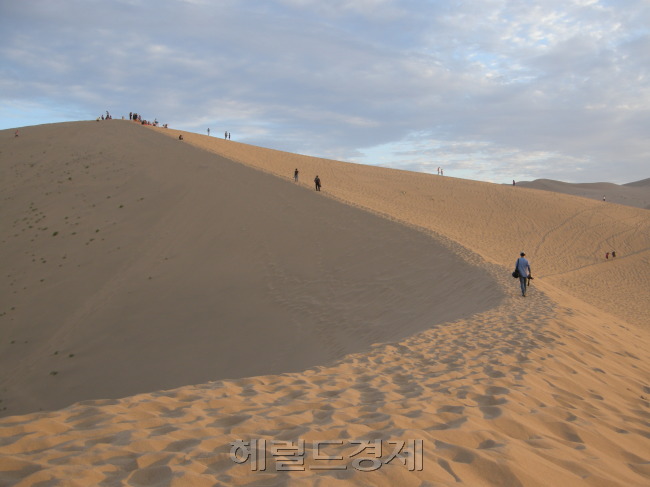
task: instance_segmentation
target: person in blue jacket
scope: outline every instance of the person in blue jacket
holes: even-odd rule
[[[521,288],[522,296],[525,297],[526,296],[527,286],[529,282],[529,279],[532,279],[531,271],[529,261],[525,257],[525,253],[521,251],[520,256],[517,260],[515,267],[519,273],[519,277]]]

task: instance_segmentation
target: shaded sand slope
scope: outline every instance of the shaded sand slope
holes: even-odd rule
[[[476,270],[424,234],[332,200],[131,123],[109,121],[48,125],[23,129],[16,140],[10,131],[2,132],[2,267],[0,367],[0,397],[4,415],[56,408],[89,398],[112,398],[218,379],[295,371],[330,362],[375,343],[400,339],[435,324],[475,313],[497,303],[502,295],[484,271]],[[470,303],[460,299],[465,292],[474,295]]]
[[[286,153],[194,134],[184,134],[187,142],[289,179],[297,166],[301,171],[303,184],[311,186],[313,178],[317,173],[323,181],[323,191],[333,197],[449,238],[489,260],[511,269],[521,250],[527,251],[536,277],[570,292],[585,301],[624,318],[635,325],[647,327],[650,323],[650,288],[647,284],[650,273],[650,211],[551,192],[375,167],[364,166]],[[616,261],[605,261],[605,252],[617,251]],[[172,130],[153,129],[174,137],[180,132]]]
[[[646,209],[650,209],[650,178],[621,185],[610,183],[567,183],[559,181],[544,179],[540,179],[533,181],[524,181],[516,183],[521,187],[550,191],[584,197],[601,201],[604,195],[607,202],[631,206]]]
[[[631,252],[611,265],[608,287],[625,287],[628,277],[620,268],[629,261],[644,270],[643,223],[640,211],[612,205],[611,214],[580,198],[491,185],[318,160],[187,134],[187,139],[289,179],[297,165],[308,182],[317,170],[325,185],[321,200],[329,196],[409,224],[418,224],[472,265],[471,274],[486,272],[505,297],[483,312],[431,325],[421,333],[348,356],[335,363],[298,372],[219,381],[119,399],[79,403],[59,411],[0,418],[0,483],[23,486],[106,485],[151,486],[406,486],[535,486],[646,486],[650,483],[649,380],[650,346],[648,329],[631,326],[599,300],[597,309],[541,276],[541,272],[586,272],[600,266],[579,262],[587,253],[557,252],[553,259],[551,241],[574,251],[595,234],[605,242],[626,242]],[[267,466],[256,471],[231,459],[231,443],[239,439],[305,444],[305,454],[296,471],[282,471],[281,458],[268,448],[262,454]],[[522,245],[530,252],[538,276],[527,299],[520,298],[508,271]],[[378,470],[363,473],[352,465],[353,441],[381,440],[384,446]],[[409,469],[408,461],[389,460],[394,447],[385,442],[423,439],[422,470]],[[629,313],[639,323],[648,313],[647,300]],[[313,442],[332,441],[320,447],[331,460],[319,459]],[[587,292],[601,298],[599,284],[587,280]],[[459,248],[442,235],[447,235],[486,257]],[[471,304],[472,293],[462,294],[461,304]],[[372,450],[354,457],[374,458]],[[459,305],[451,296],[447,304],[453,308]]]

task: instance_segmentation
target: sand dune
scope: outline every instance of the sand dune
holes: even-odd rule
[[[602,201],[604,197],[606,202],[613,203],[646,209],[650,209],[650,178],[621,185],[603,182],[597,183],[568,183],[545,179],[540,179],[533,181],[527,181],[517,182],[518,186],[529,188],[561,193],[593,199]]]
[[[221,348],[243,356],[238,365],[250,364],[279,345],[265,331],[303,325],[316,337],[299,345],[317,355],[310,366],[299,349],[290,350],[287,373],[251,371],[258,376],[222,380],[117,399],[87,401],[56,411],[0,419],[0,485],[437,485],[546,485],[641,486],[650,482],[648,412],[649,374],[647,270],[650,265],[650,223],[647,211],[560,194],[348,164],[267,150],[203,136],[160,130],[114,121],[100,124],[69,124],[32,128],[46,133],[24,149],[0,131],[2,164],[3,197],[3,255],[8,255],[2,313],[2,366],[18,364],[16,375],[47,371],[54,362],[111,361],[97,350],[130,348],[119,339],[127,337],[141,348],[141,361],[127,364],[123,373],[136,375],[151,365],[152,354],[145,350],[160,328],[172,334],[163,338],[187,351],[156,365],[163,375],[201,347],[201,341],[217,340],[227,332],[222,327],[193,341],[186,337],[215,322],[211,316],[237,301],[247,306],[230,312],[232,320],[245,327],[247,312],[260,319],[241,343],[230,342]],[[536,278],[528,298],[520,298],[509,272],[521,249],[529,253]],[[232,441],[266,439],[264,470],[232,460]],[[422,466],[390,457],[395,443],[422,440]],[[271,445],[297,448],[304,442],[305,453],[289,472]],[[22,355],[73,342],[90,356],[60,346],[60,353],[30,364]],[[379,441],[387,451],[353,454],[356,440]],[[44,386],[82,372],[67,365]],[[2,393],[17,405],[21,399],[17,386]],[[321,195],[310,189],[315,173],[324,181]],[[258,340],[262,344],[247,355],[236,348]],[[92,391],[95,385],[71,379],[70,386]],[[59,335],[33,338],[50,327],[63,330]],[[299,185],[289,181],[296,166],[302,171]],[[616,248],[617,259],[605,261],[603,252]],[[226,275],[234,287],[224,286],[215,274]],[[369,329],[376,342],[358,335]],[[324,258],[313,270],[313,258]]]
[[[297,371],[327,363],[380,342],[400,339],[439,323],[486,309],[502,298],[487,273],[472,267],[424,234],[350,206],[316,197],[305,189],[130,124],[89,122],[35,127],[3,150],[11,164],[5,167],[3,227],[11,230],[2,243],[7,261],[2,304],[5,337],[0,354],[0,370],[9,371],[0,382],[5,415],[60,408],[84,399],[113,398],[213,380]],[[476,297],[464,306],[449,306],[465,291]],[[474,276],[469,284],[463,274]]]
[[[631,187],[635,187],[646,188],[646,189],[650,188],[650,178],[647,178],[642,180],[628,183],[627,183],[622,186]]]

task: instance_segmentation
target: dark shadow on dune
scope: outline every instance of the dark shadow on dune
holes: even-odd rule
[[[210,154],[127,121],[71,123],[24,128],[19,141],[9,140],[10,131],[2,131],[3,235],[1,249],[9,264],[2,276],[0,366],[3,415],[59,408],[80,400],[119,397],[214,380],[290,372],[329,363],[376,343],[397,340],[440,323],[462,318],[498,305],[503,295],[485,271],[472,267],[425,234],[322,196],[308,189]]]

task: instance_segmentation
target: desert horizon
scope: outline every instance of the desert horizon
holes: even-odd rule
[[[521,181],[516,184],[523,187],[561,193],[629,206],[646,209],[650,209],[650,177],[642,180],[626,183],[621,185],[607,182],[577,183],[568,183],[559,181],[544,179],[540,179],[532,181]]]
[[[650,292],[646,284],[650,261],[650,179],[619,185],[607,183],[573,184],[544,180],[507,185],[335,161],[263,148],[216,137],[116,120],[41,125],[0,131],[3,275],[0,308],[0,485],[8,485],[124,485],[621,485],[645,485],[650,481],[648,428]],[[391,459],[389,453],[364,452],[366,464],[354,464],[355,441],[421,445],[421,451]],[[255,469],[232,453],[237,441],[265,441],[264,468]],[[525,299],[510,274],[521,251],[530,259],[533,280]],[[297,450],[305,445],[301,459],[274,454],[271,445]],[[319,193],[313,187],[317,174],[323,182]],[[319,441],[329,456],[319,458]]]

